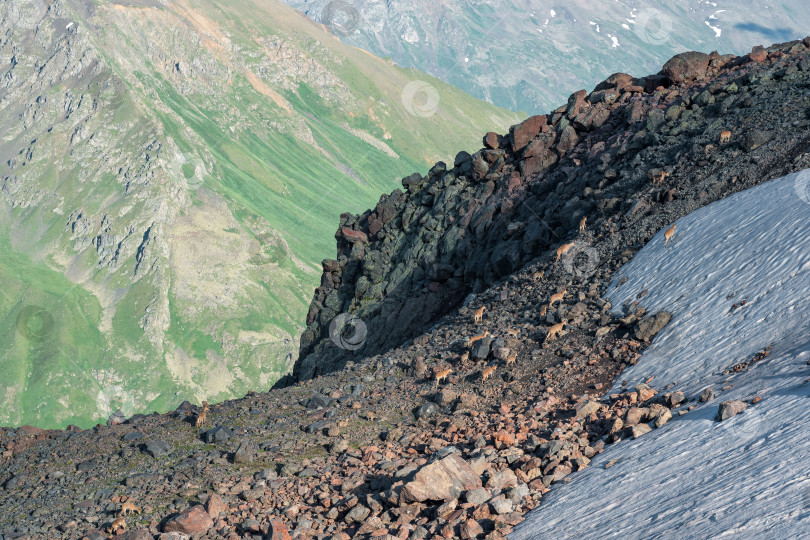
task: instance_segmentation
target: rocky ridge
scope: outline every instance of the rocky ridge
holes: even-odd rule
[[[44,431],[29,427],[0,430],[0,508],[0,534],[5,538],[101,538],[129,502],[139,509],[123,517],[128,538],[292,538],[502,538],[552,489],[617,442],[606,468],[621,459],[621,442],[686,416],[695,400],[717,400],[721,418],[732,413],[720,387],[699,395],[683,395],[675,381],[650,381],[606,397],[603,392],[624,367],[635,363],[646,345],[669,320],[666,312],[648,314],[629,303],[622,318],[614,318],[602,295],[612,274],[657,232],[683,214],[725,194],[810,165],[808,132],[810,103],[810,40],[771,47],[761,63],[748,58],[724,58],[724,67],[711,67],[709,56],[689,54],[667,64],[668,78],[706,64],[705,80],[686,79],[674,88],[626,91],[625,115],[644,106],[632,104],[677,91],[707,104],[682,108],[684,130],[657,152],[673,158],[657,167],[671,173],[653,186],[649,164],[655,153],[640,143],[657,137],[642,120],[602,135],[601,143],[618,135],[614,173],[604,174],[593,188],[577,177],[565,182],[575,169],[559,168],[561,186],[541,192],[564,208],[559,198],[576,184],[580,190],[603,190],[598,200],[615,200],[608,212],[596,203],[591,211],[568,217],[576,232],[564,226],[559,212],[549,214],[551,232],[561,227],[560,238],[508,276],[479,268],[480,290],[398,346],[379,353],[341,359],[342,369],[326,369],[297,384],[213,406],[201,427],[194,427],[200,410],[189,402],[170,413],[111,418],[107,425],[87,430]],[[343,236],[369,236],[370,229],[347,227],[338,244],[365,254],[370,242],[348,242]],[[557,247],[569,240],[587,257],[557,256]],[[716,105],[733,96],[722,122],[711,116],[711,96]],[[526,184],[544,186],[555,180],[540,173]],[[719,128],[732,130],[731,143],[719,145]],[[590,160],[579,159],[584,180],[592,177]],[[562,165],[581,153],[575,149],[559,159]],[[425,196],[427,183],[405,198]],[[706,132],[686,131],[690,119]],[[513,129],[510,139],[523,133],[526,123]],[[588,217],[582,234],[578,229],[580,215]],[[535,195],[530,188],[518,208]],[[535,157],[519,157],[511,167]],[[471,345],[470,337],[489,334]],[[666,116],[669,108],[651,108]]]
[[[794,159],[805,160],[807,115],[799,104],[794,116],[774,124],[773,117],[785,103],[805,103],[808,69],[807,47],[800,41],[765,49],[758,48],[745,57],[691,52],[675,56],[659,74],[641,78],[615,73],[589,93],[584,90],[572,94],[567,103],[550,114],[531,117],[505,135],[487,133],[483,148],[473,154],[459,153],[451,169],[439,161],[425,177],[416,174],[403,179],[403,189],[381,197],[376,207],[360,215],[343,214],[337,234],[338,257],[323,262],[324,272],[308,314],[292,379],[301,380],[342,367],[347,360],[377,354],[420,334],[438,317],[461,304],[468,294],[478,292],[563,243],[575,242],[563,263],[573,280],[606,275],[608,265],[628,256],[666,223],[723,196],[795,170]],[[345,347],[332,337],[337,317],[363,321],[366,333],[363,347]],[[776,88],[791,86],[784,103],[772,96]],[[588,218],[584,234],[576,233],[582,218]],[[731,130],[730,141],[721,142],[721,132]],[[779,154],[789,152],[787,164]]]

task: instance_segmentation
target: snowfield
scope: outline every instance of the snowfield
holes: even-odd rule
[[[539,508],[530,513],[510,538],[810,538],[810,381],[810,259],[810,169],[758,186],[709,205],[679,220],[670,247],[664,248],[664,228],[615,277],[607,293],[615,314],[623,314],[622,304],[636,301],[650,313],[667,310],[674,316],[635,365],[623,372],[611,392],[621,392],[623,379],[630,388],[654,375],[650,386],[658,390],[674,382],[696,408],[636,440],[628,439],[610,447],[567,484],[556,484]],[[713,420],[722,401],[737,399],[748,401],[759,394],[763,400],[723,423]],[[728,368],[748,360],[771,344],[770,356],[737,373],[723,374]],[[718,396],[705,404],[696,400],[704,388],[712,387]],[[615,459],[620,462],[605,470],[606,462]]]

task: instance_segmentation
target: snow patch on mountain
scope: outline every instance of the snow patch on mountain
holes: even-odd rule
[[[621,375],[629,388],[654,376],[651,386],[660,389],[673,382],[696,408],[637,440],[621,442],[592,461],[592,466],[555,489],[515,532],[512,538],[679,537],[750,538],[807,537],[810,526],[810,458],[808,407],[810,403],[810,238],[810,169],[719,200],[679,220],[670,247],[664,247],[664,228],[616,276],[607,294],[616,314],[624,313],[622,306],[636,301],[650,313],[666,310],[674,316],[635,365]],[[720,403],[729,400],[750,400],[758,395],[764,399],[724,423],[714,420]],[[739,371],[728,371],[770,346],[770,355]],[[703,404],[695,399],[708,386],[718,397]],[[606,470],[605,463],[616,458],[619,462]],[[622,391],[620,380],[610,392]]]

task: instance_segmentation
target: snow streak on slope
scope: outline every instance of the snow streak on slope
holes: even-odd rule
[[[697,408],[636,440],[620,442],[594,460],[588,469],[573,476],[570,484],[558,486],[515,532],[514,538],[654,537],[659,538],[781,538],[810,537],[810,382],[810,293],[810,169],[747,190],[703,208],[679,220],[670,248],[665,248],[663,230],[616,275],[607,295],[618,314],[625,302],[634,302],[641,291],[649,291],[638,302],[651,313],[667,309],[674,317],[636,364],[621,375],[631,388],[652,375],[655,389],[675,382]],[[721,424],[713,420],[721,401],[733,399],[749,400],[758,394],[764,400]],[[771,344],[771,355],[742,372],[723,375],[724,370],[748,359]],[[719,396],[706,404],[695,401],[701,390],[711,385]],[[603,468],[607,460],[621,460],[609,469]],[[745,299],[743,307],[731,308]]]

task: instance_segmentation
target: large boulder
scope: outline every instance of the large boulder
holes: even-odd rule
[[[513,150],[518,151],[526,146],[532,139],[538,135],[547,122],[547,117],[544,115],[537,115],[529,118],[520,124],[515,126],[511,130],[511,139]]]
[[[213,525],[213,520],[209,514],[202,505],[197,505],[188,509],[176,516],[170,519],[164,526],[164,532],[177,532],[192,535],[204,535]]]
[[[662,74],[668,76],[673,83],[680,83],[702,78],[706,74],[709,64],[709,57],[706,53],[692,51],[679,54],[670,59],[663,67]]]
[[[462,492],[482,487],[481,479],[464,459],[456,454],[451,454],[444,458],[424,466],[415,474],[414,479],[403,487],[401,494],[401,499],[403,503],[431,501],[442,501],[458,498]]]

